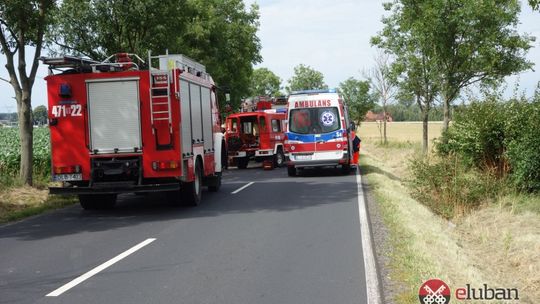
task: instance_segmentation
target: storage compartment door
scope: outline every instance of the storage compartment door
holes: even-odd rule
[[[90,150],[95,154],[133,152],[140,151],[142,147],[141,142],[141,132],[139,92],[139,82],[136,78],[132,80],[96,81],[87,81],[90,140]]]

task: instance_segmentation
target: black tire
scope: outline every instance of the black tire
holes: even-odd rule
[[[345,164],[341,165],[341,171],[343,175],[349,175],[351,170],[351,168],[350,164]]]
[[[287,169],[288,176],[294,177],[295,176],[296,176],[297,171],[295,167],[293,166],[288,166]]]
[[[285,156],[281,147],[279,147],[276,154],[274,156],[274,167],[282,167],[284,164],[285,160]]]
[[[86,210],[91,210],[110,209],[114,207],[116,203],[117,194],[88,194],[84,195],[78,195],[79,202],[82,208]]]
[[[195,180],[192,182],[185,182],[181,184],[181,189],[180,191],[181,195],[181,199],[186,206],[193,207],[197,206],[200,204],[202,197],[202,171],[201,167],[200,162],[197,162],[195,168]]]
[[[240,169],[246,169],[248,165],[249,161],[249,156],[245,156],[247,157],[242,157],[236,158],[237,163],[237,167]]]
[[[220,190],[222,177],[221,173],[217,173],[217,175],[213,177],[211,177],[209,181],[208,190],[211,192],[216,192]]]

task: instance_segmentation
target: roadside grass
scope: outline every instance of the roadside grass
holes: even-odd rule
[[[390,232],[389,241],[392,249],[385,253],[389,256],[390,277],[405,288],[392,293],[394,303],[418,303],[418,290],[422,282],[430,278],[441,278],[453,289],[470,284],[474,287],[480,287],[485,283],[494,288],[519,288],[521,303],[533,303],[533,299],[540,299],[540,211],[540,196],[528,194],[506,194],[464,216],[448,221],[435,214],[427,207],[412,198],[407,183],[410,176],[408,169],[409,159],[420,153],[421,127],[416,135],[412,133],[416,129],[402,124],[394,130],[395,123],[389,126],[388,133],[390,139],[393,131],[400,132],[407,138],[390,141],[388,145],[380,144],[377,127],[369,129],[364,122],[357,131],[362,137],[361,163],[360,168],[369,183],[381,212],[384,221]],[[437,137],[434,131],[430,138]]]

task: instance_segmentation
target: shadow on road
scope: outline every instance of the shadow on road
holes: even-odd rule
[[[324,205],[350,203],[353,198],[355,202],[357,195],[356,180],[353,173],[344,177],[339,169],[305,169],[298,177],[288,177],[285,168],[280,168],[270,171],[265,171],[260,168],[249,168],[245,170],[230,170],[224,176],[224,183],[218,193],[203,191],[203,200],[200,206],[192,208],[175,206],[168,202],[164,194],[153,194],[143,195],[125,194],[119,196],[117,205],[114,209],[98,211],[85,211],[78,206],[73,206],[16,223],[0,226],[0,238],[16,238],[26,240],[44,239],[83,232],[107,231],[152,222],[179,221],[196,218],[215,217],[231,214],[247,214],[257,212],[284,212],[297,209],[310,208]],[[251,180],[256,183],[235,195],[230,193]]]

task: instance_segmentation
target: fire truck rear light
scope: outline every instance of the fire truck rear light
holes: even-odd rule
[[[76,166],[54,166],[53,170],[55,174],[66,174],[81,173],[81,167],[78,165],[74,165]]]
[[[59,95],[60,97],[65,98],[69,98],[72,96],[72,92],[71,87],[68,83],[62,83],[61,85],[60,83]]]
[[[179,161],[154,161],[152,164],[153,171],[154,170],[158,171],[161,170],[165,170],[176,169],[180,167]]]

